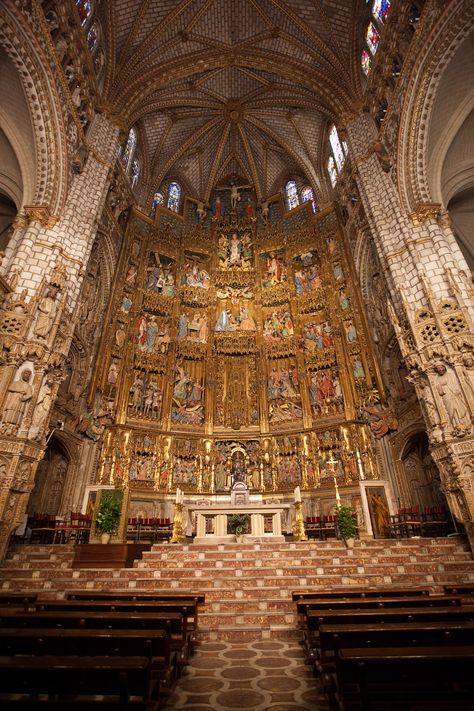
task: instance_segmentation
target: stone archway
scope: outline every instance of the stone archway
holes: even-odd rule
[[[439,471],[429,452],[429,442],[426,432],[419,431],[410,435],[403,448],[400,459],[402,466],[402,474],[406,490],[410,493],[412,505],[418,505],[421,510],[428,507],[443,505],[447,507],[446,500],[442,489]]]
[[[28,513],[32,514],[36,512],[56,515],[65,513],[63,507],[68,476],[72,463],[68,452],[59,440],[53,437],[48,444],[44,457],[38,464],[34,488],[31,494],[28,505]]]

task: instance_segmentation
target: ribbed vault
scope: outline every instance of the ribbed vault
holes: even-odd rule
[[[112,69],[107,76],[106,91],[108,100],[129,126],[138,123],[145,133],[152,184],[157,186],[169,175],[181,175],[195,191],[195,197],[208,199],[215,183],[225,175],[239,175],[255,185],[258,199],[264,199],[274,192],[279,178],[287,172],[299,172],[323,197],[325,189],[320,180],[323,132],[329,122],[352,106],[357,81],[353,77],[353,61],[359,36],[357,19],[363,7],[361,0],[299,0],[185,0],[181,3],[162,0],[108,0],[107,10],[110,60]]]

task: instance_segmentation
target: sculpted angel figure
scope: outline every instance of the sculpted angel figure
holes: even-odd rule
[[[392,413],[388,412],[383,412],[373,405],[364,407],[364,409],[373,419],[369,425],[376,439],[380,439],[391,430],[395,430],[398,429],[398,421]]]

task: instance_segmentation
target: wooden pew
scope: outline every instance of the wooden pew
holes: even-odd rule
[[[307,625],[305,633],[305,642],[309,656],[314,656],[314,652],[319,646],[319,630],[322,625],[333,624],[346,625],[368,623],[375,625],[380,625],[392,622],[399,623],[438,621],[442,622],[463,621],[474,621],[474,605],[462,605],[460,606],[418,607],[390,608],[363,610],[359,609],[341,610],[309,610],[306,615]]]
[[[200,604],[205,603],[205,594],[193,591],[188,592],[170,591],[152,593],[139,591],[135,590],[134,592],[93,591],[66,591],[66,599],[75,600],[86,600],[90,601],[101,600],[142,601],[161,601],[186,599],[191,599],[195,600]]]
[[[408,607],[418,607],[461,606],[463,598],[459,596],[438,595],[440,596],[388,597],[372,598],[340,599],[314,600],[310,599],[297,601],[297,611],[300,617],[304,617],[309,610],[319,610],[324,611],[328,610],[375,609],[386,609]]]
[[[465,583],[467,584],[446,585],[443,587],[445,594],[450,594],[466,596],[474,595],[474,583]]]
[[[386,598],[390,597],[415,596],[429,596],[430,592],[429,588],[405,587],[392,587],[364,588],[336,588],[331,591],[319,591],[316,589],[293,591],[292,596],[293,601],[308,599],[350,599],[367,598],[382,597]]]
[[[422,708],[447,711],[453,709],[472,709],[474,688],[474,645],[468,646],[374,649],[358,648],[340,650],[336,661],[337,677],[337,687],[335,698],[338,708],[347,711],[403,711]]]
[[[319,644],[315,666],[317,673],[322,675],[331,673],[335,671],[336,657],[339,649],[396,647],[469,645],[474,639],[474,621],[460,621],[424,622],[418,621],[411,623],[386,623],[373,625],[369,623],[363,624],[324,624],[319,627]]]
[[[167,612],[97,612],[85,610],[57,611],[20,612],[13,609],[6,608],[0,611],[0,627],[46,628],[81,629],[123,629],[148,630],[163,629],[170,633],[172,651],[178,651],[178,660],[180,664],[186,664],[191,652],[191,639],[186,626],[186,620],[181,613]]]
[[[177,654],[171,652],[170,638],[166,630],[101,630],[37,628],[33,629],[17,628],[0,628],[0,656],[34,655],[61,656],[89,656],[92,650],[96,656],[133,656],[146,657],[150,660],[152,677],[159,680],[161,691],[169,691],[176,681],[178,674]]]
[[[148,602],[155,601],[179,601],[192,599],[196,604],[196,613],[194,623],[195,628],[197,630],[199,605],[205,604],[205,594],[193,591],[188,592],[168,591],[153,593],[137,591],[131,592],[95,591],[71,591],[66,593],[66,599],[95,601],[104,600],[129,601],[139,601]]]
[[[158,702],[155,686],[151,680],[149,660],[145,657],[134,657],[68,656],[0,656],[0,695],[28,694],[33,702],[38,694],[46,694],[58,697],[66,697],[70,704],[76,696],[85,701],[93,703],[97,695],[113,697],[124,706],[129,705],[132,697],[140,697],[150,709]],[[13,701],[13,697],[8,700],[9,705]]]
[[[26,593],[0,593],[0,607],[10,606],[15,607],[23,607],[25,610],[28,609],[29,605],[37,601],[37,593]]]
[[[186,627],[194,640],[197,628],[198,605],[194,600],[184,598],[178,601],[155,601],[151,602],[143,601],[109,601],[105,600],[93,601],[62,600],[60,601],[37,601],[33,607],[38,611],[57,611],[80,610],[97,612],[101,611],[120,612],[176,612],[181,613],[186,620]]]

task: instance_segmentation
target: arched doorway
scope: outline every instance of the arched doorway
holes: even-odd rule
[[[447,506],[440,479],[439,471],[429,452],[429,441],[426,432],[417,432],[410,437],[404,447],[401,458],[405,480],[406,488],[410,493],[411,505],[417,505],[422,509],[434,506]]]
[[[32,514],[36,512],[56,515],[64,513],[62,507],[68,472],[71,462],[69,454],[59,440],[53,437],[49,443],[43,459],[38,465],[35,483],[28,505],[28,513]]]

